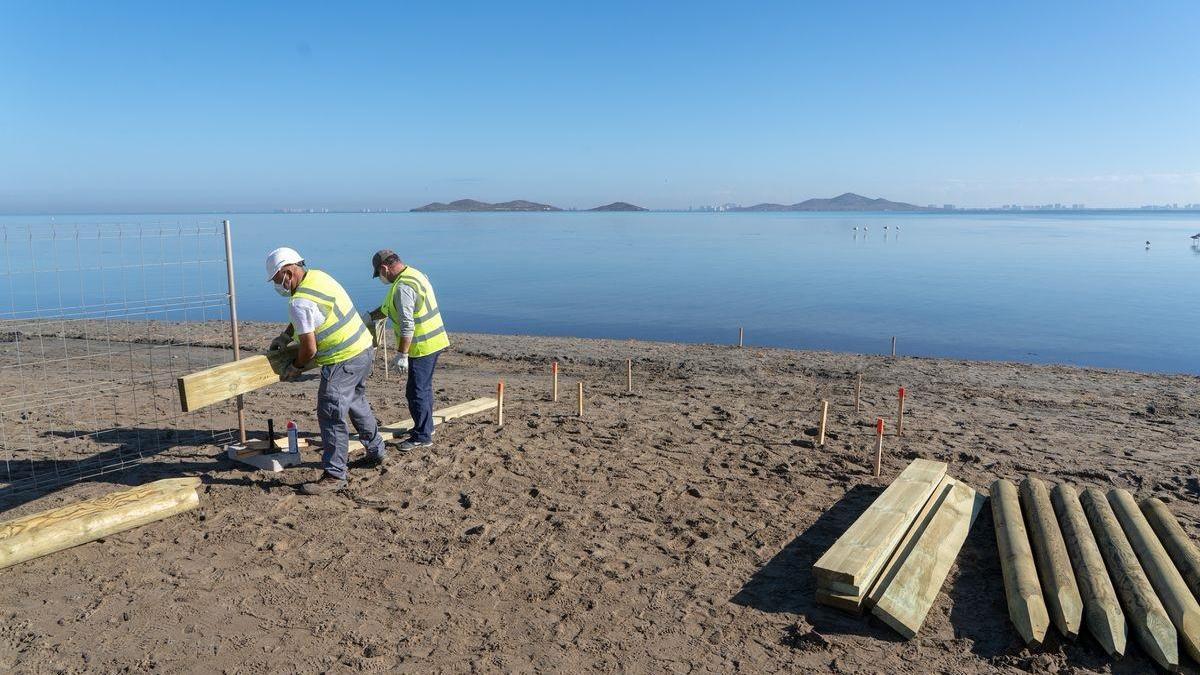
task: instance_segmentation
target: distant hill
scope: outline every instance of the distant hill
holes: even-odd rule
[[[767,203],[746,207],[740,207],[733,210],[740,211],[891,211],[922,211],[927,209],[908,203],[890,201],[882,198],[871,199],[854,193],[845,193],[830,199],[814,198],[790,205]]]
[[[606,205],[595,207],[587,211],[601,211],[624,212],[639,212],[648,211],[648,209],[625,202],[618,201]]]
[[[411,212],[517,212],[540,211],[562,211],[559,207],[523,200],[517,200],[499,203],[490,203],[469,199],[463,199],[448,203],[434,202],[411,210]]]

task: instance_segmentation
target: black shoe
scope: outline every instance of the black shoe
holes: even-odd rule
[[[303,484],[300,488],[300,494],[313,496],[325,494],[341,490],[346,488],[348,484],[348,480],[337,478],[325,472],[319,480],[312,482]]]

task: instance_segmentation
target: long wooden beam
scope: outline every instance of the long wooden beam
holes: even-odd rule
[[[856,595],[863,596],[868,592],[899,543],[925,505],[945,474],[947,467],[945,463],[916,458],[813,566],[813,571],[819,582],[836,582],[848,585]]]
[[[1030,475],[1020,484],[1020,497],[1029,528],[1030,538],[1050,615],[1059,632],[1069,639],[1075,639],[1079,634],[1083,617],[1083,604],[1065,543],[1051,503],[1049,490],[1043,481]]]
[[[963,545],[970,529],[982,508],[986,498],[964,483],[947,478],[949,485],[944,494],[934,493],[938,503],[927,522],[910,546],[901,545],[896,555],[903,555],[894,572],[880,582],[879,586],[885,586],[875,602],[872,612],[907,639],[915,638],[920,629]]]
[[[1200,553],[1164,503],[1155,497],[1143,500],[1140,504],[1143,513],[1155,531],[1194,595],[1200,599]]]
[[[1103,491],[1093,487],[1083,490],[1080,499],[1115,587],[1124,607],[1126,620],[1146,652],[1165,670],[1174,671],[1179,668],[1178,638],[1176,629],[1140,564],[1136,555]]]
[[[1068,484],[1058,484],[1052,491],[1052,500],[1075,573],[1077,583],[1084,606],[1084,617],[1091,633],[1110,655],[1123,656],[1127,641],[1127,630],[1125,617],[1095,538],[1085,516],[1076,490]]]
[[[199,502],[196,490],[201,481],[195,477],[162,480],[0,523],[0,569],[5,567],[88,542],[168,517],[197,507]]]
[[[297,344],[265,355],[254,355],[180,377],[177,381],[182,412],[190,412],[280,381],[281,377],[288,365],[294,361],[298,350]],[[309,364],[308,369],[314,368],[316,364]]]
[[[1010,619],[1024,640],[1031,645],[1041,645],[1049,626],[1050,620],[1040,586],[1033,555],[1024,523],[1016,487],[1009,480],[1001,479],[994,482],[991,487],[991,501],[997,542],[1003,574]]]
[[[1108,494],[1108,500],[1154,589],[1175,626],[1180,641],[1194,660],[1200,661],[1200,605],[1192,595],[1184,580],[1130,493],[1122,489],[1112,489]]]

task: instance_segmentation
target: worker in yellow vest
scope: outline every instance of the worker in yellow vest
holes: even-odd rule
[[[346,417],[353,424],[372,464],[382,464],[386,452],[377,420],[365,396],[366,382],[372,370],[374,355],[371,335],[344,288],[330,275],[318,269],[308,269],[303,258],[294,249],[283,247],[272,250],[265,261],[268,277],[278,294],[289,298],[290,325],[269,344],[272,351],[285,349],[293,339],[299,344],[297,356],[286,368],[282,380],[289,381],[297,379],[312,360],[322,368],[317,400],[317,416],[321,434],[323,475],[320,479],[301,486],[301,493],[315,495],[345,488],[348,480],[347,462],[349,437]]]
[[[374,254],[372,261],[373,275],[389,286],[382,305],[371,313],[372,321],[386,317],[391,320],[396,338],[397,353],[392,365],[399,370],[407,372],[406,396],[413,425],[409,438],[399,445],[400,452],[432,445],[434,427],[433,416],[433,375],[439,354],[450,345],[434,290],[427,277],[415,268],[405,265],[393,250],[383,249]]]

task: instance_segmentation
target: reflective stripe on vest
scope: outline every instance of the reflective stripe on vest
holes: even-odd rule
[[[398,344],[402,338],[400,321],[395,309],[395,294],[401,283],[413,289],[416,298],[413,310],[414,330],[409,351],[409,357],[426,356],[444,349],[450,345],[432,286],[425,275],[409,265],[392,283],[380,309],[392,322]]]
[[[316,269],[308,270],[292,298],[304,298],[317,304],[326,317],[315,333],[317,345],[316,363],[323,366],[341,362],[356,356],[371,346],[372,341],[366,325],[358,314],[349,296],[340,284],[328,274]]]

